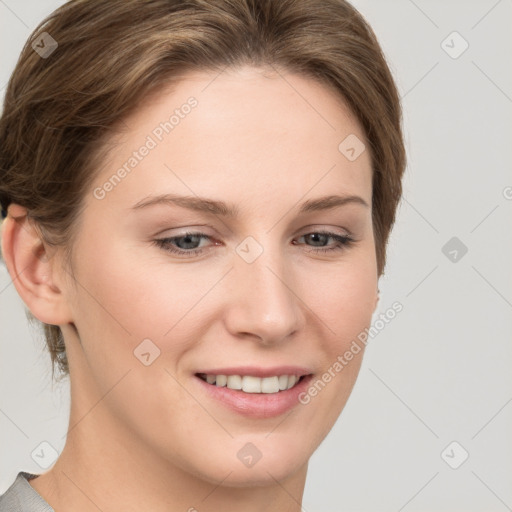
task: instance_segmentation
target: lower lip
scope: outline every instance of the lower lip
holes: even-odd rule
[[[209,384],[197,376],[194,377],[208,396],[220,402],[228,408],[240,414],[254,418],[268,418],[278,416],[290,410],[295,406],[300,404],[298,396],[307,389],[309,383],[313,375],[307,375],[297,384],[292,388],[274,393],[246,393],[242,391]]]

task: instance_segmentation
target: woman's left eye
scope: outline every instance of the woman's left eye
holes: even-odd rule
[[[310,251],[321,253],[327,253],[331,251],[340,251],[351,245],[355,241],[350,235],[342,235],[330,232],[321,231],[319,232],[314,232],[303,235],[299,239],[303,238],[320,244],[313,247]],[[327,246],[327,242],[328,239],[333,239],[337,243]],[[326,245],[324,246],[323,242],[326,242]]]
[[[182,235],[154,240],[154,243],[159,247],[171,253],[187,257],[191,257],[204,253],[204,247],[199,247],[201,240],[211,238],[203,233],[195,232],[188,232]],[[341,251],[356,241],[350,235],[341,235],[336,233],[323,231],[317,231],[300,236],[297,240],[304,239],[317,244],[307,251],[318,253],[328,253],[332,251]],[[327,245],[329,239],[335,240],[335,244]],[[294,246],[298,243],[294,241]]]

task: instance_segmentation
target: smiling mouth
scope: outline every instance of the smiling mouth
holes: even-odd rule
[[[284,375],[265,377],[262,378],[248,375],[219,375],[199,373],[195,375],[212,386],[221,387],[225,387],[229,389],[246,393],[273,394],[288,390],[294,387],[306,377],[305,375],[300,376],[294,375]]]

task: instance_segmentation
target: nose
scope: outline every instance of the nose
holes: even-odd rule
[[[304,323],[303,311],[304,303],[301,299],[299,286],[293,272],[293,267],[285,259],[282,248],[266,244],[262,253],[250,264],[236,253],[234,259],[234,268],[230,275],[230,297],[225,319],[227,329],[237,338],[252,338],[261,344],[268,345],[274,345],[284,341],[301,328]]]

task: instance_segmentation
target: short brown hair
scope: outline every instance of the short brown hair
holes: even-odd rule
[[[378,275],[383,275],[386,259],[386,247],[402,192],[402,179],[406,159],[401,126],[402,115],[399,95],[384,56],[373,31],[358,11],[345,0],[110,0],[106,2],[91,0],[70,0],[40,23],[25,45],[7,87],[0,124],[0,203],[5,212],[10,202],[25,206],[48,246],[63,246],[68,260],[85,193],[94,178],[101,145],[112,126],[141,104],[142,98],[162,86],[178,80],[183,73],[194,70],[221,70],[246,64],[274,66],[310,77],[338,91],[354,113],[364,129],[372,158],[372,208]],[[58,326],[43,324],[46,341],[51,356],[53,373],[56,364],[65,376],[69,371],[62,332]],[[32,47],[45,31],[57,42],[58,47],[44,59]]]

